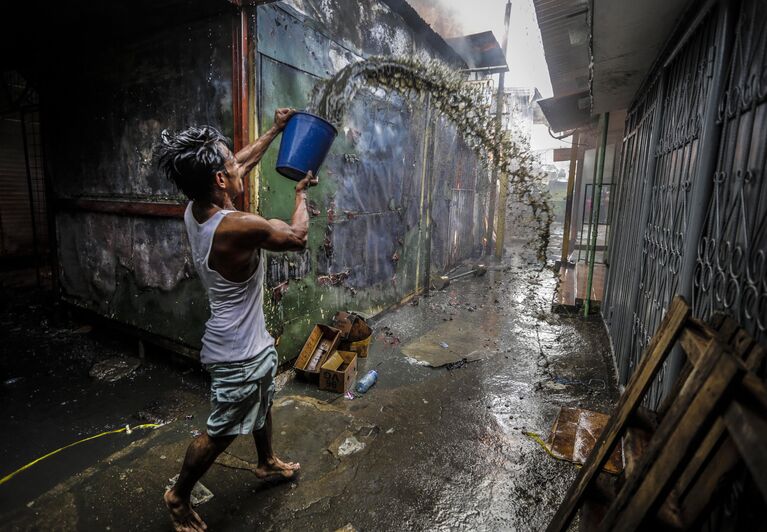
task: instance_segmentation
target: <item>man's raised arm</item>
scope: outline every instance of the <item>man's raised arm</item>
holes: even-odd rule
[[[306,191],[309,187],[317,185],[318,181],[310,171],[305,178],[296,185],[295,205],[290,224],[278,219],[267,220],[257,215],[244,215],[241,220],[241,234],[244,241],[243,244],[253,248],[261,248],[271,251],[299,251],[305,249],[307,242],[309,223],[309,216],[306,201]]]
[[[280,108],[275,111],[274,122],[270,129],[268,130],[255,141],[238,151],[234,156],[235,162],[234,161],[235,170],[244,179],[247,174],[255,167],[262,158],[271,143],[284,128],[288,120],[296,113],[295,109],[289,108]]]

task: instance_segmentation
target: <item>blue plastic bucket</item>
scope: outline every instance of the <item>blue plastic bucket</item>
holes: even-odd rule
[[[327,121],[315,115],[305,112],[297,112],[291,117],[282,133],[282,137],[277,161],[276,170],[282,175],[295,181],[301,181],[310,170],[316,176],[319,168],[323,162],[337,134],[337,129]]]

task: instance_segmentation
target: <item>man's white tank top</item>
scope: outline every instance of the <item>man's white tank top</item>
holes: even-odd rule
[[[226,279],[218,272],[210,268],[208,262],[215,231],[225,216],[234,211],[230,210],[220,210],[203,223],[198,223],[192,213],[192,202],[190,202],[185,212],[184,218],[195,267],[200,279],[208,294],[211,315],[205,325],[205,331],[202,339],[201,362],[205,364],[234,362],[251,359],[259,355],[266,356],[266,350],[274,345],[274,340],[266,329],[263,311],[263,289],[264,267],[263,253],[261,251],[257,269],[248,280],[241,282],[233,282]]]

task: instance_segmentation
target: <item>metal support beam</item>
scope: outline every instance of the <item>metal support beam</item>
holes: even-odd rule
[[[579,132],[577,129],[572,136],[572,144],[570,152],[570,164],[569,168],[564,222],[563,233],[563,239],[560,266],[567,263],[570,250],[569,247],[570,242],[569,235],[572,222],[573,206],[573,199],[576,173],[579,151],[578,147],[579,139]]]
[[[253,98],[253,82],[254,78],[253,65],[254,58],[251,31],[250,16],[253,6],[242,6],[237,9],[232,18],[232,94],[233,130],[233,139],[234,151],[238,151],[251,142],[251,116],[253,112],[250,105]],[[243,183],[243,193],[236,203],[239,210],[250,211],[251,181],[250,175]]]
[[[506,207],[508,191],[508,174],[502,170],[499,181],[498,202],[496,227],[497,227],[495,247],[495,256],[499,259],[503,257],[504,251],[506,214]]]
[[[31,226],[33,241],[33,250],[36,273],[36,277],[38,288],[41,284],[41,278],[39,254],[39,241],[37,225],[37,219],[34,198],[28,141],[26,125],[26,119],[25,114],[22,110],[20,114],[21,129],[23,144],[27,184]]]
[[[497,241],[500,241],[502,247],[504,236],[499,233],[500,228],[497,223],[501,216],[505,216],[505,198],[502,205],[499,196],[504,195],[503,186],[499,191],[498,168],[494,167],[492,173],[490,205],[490,235],[487,252],[490,248],[495,247],[497,256]],[[502,129],[503,107],[505,80],[505,72],[500,72],[498,87],[496,98],[496,117],[497,127]],[[507,0],[504,19],[504,35],[502,45],[503,56],[506,57],[508,43],[510,22],[511,6],[511,1]],[[493,239],[493,234],[495,234],[495,242]]]
[[[598,152],[598,158],[596,166],[596,180],[592,187],[592,224],[590,225],[590,239],[588,255],[588,272],[587,291],[585,295],[584,310],[584,316],[588,317],[590,310],[591,296],[593,281],[594,264],[595,260],[597,239],[604,169],[609,123],[609,113],[605,113],[600,117],[601,127],[601,136]],[[593,224],[593,232],[591,228]]]

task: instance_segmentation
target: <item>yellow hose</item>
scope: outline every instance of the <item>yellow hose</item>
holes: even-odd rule
[[[555,456],[549,448],[545,441],[537,434],[533,432],[524,431],[523,434],[527,436],[537,443],[552,457],[558,459],[562,458]]]
[[[99,434],[85,438],[62,447],[36,459],[32,461],[6,476],[0,479],[0,485],[5,483],[21,472],[31,467],[39,462],[56,454],[62,451],[77,445],[103,436],[124,432],[130,433],[133,430],[140,429],[155,428],[162,425],[150,423],[151,424],[144,424],[133,427],[127,425],[119,429],[103,432]]]

